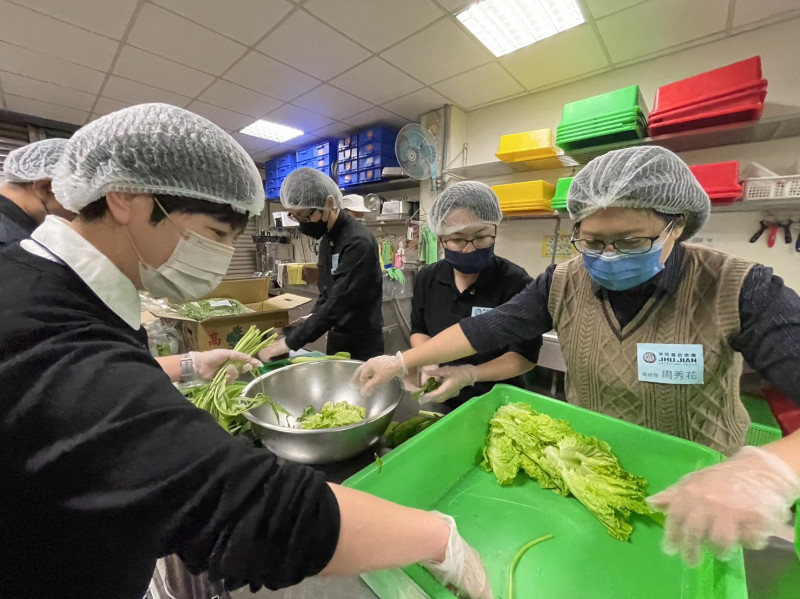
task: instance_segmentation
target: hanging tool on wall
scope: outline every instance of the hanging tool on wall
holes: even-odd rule
[[[784,230],[784,239],[786,244],[791,244],[792,240],[792,236],[791,229],[793,222],[790,218],[786,223],[779,223]]]
[[[778,227],[778,223],[767,223],[769,227],[769,236],[767,242],[767,247],[770,248],[774,247],[777,236]]]
[[[756,243],[767,229],[769,226],[763,219],[760,223],[760,228],[749,240],[750,243]]]

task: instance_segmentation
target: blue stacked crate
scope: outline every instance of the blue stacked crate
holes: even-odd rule
[[[375,127],[359,132],[358,137],[358,183],[364,183],[382,180],[382,171],[383,167],[398,165],[394,149],[397,132],[382,127]]]
[[[314,168],[331,177],[331,166],[336,160],[337,145],[335,140],[326,140],[300,150],[296,153],[297,163],[297,168],[304,167]]]
[[[296,168],[296,158],[294,153],[290,153],[279,157],[265,163],[265,177],[266,197],[269,199],[278,199],[280,195],[280,189],[284,179],[288,174]]]
[[[338,185],[341,187],[348,187],[358,183],[358,134],[355,133],[338,140],[338,157]]]

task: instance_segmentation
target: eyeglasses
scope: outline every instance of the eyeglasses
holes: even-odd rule
[[[443,240],[442,241],[443,246],[447,249],[460,252],[465,250],[468,244],[472,245],[474,249],[485,249],[490,247],[495,243],[496,235],[485,235],[483,236],[479,236],[472,239],[454,238]]]
[[[616,251],[622,254],[638,254],[645,253],[651,250],[656,241],[675,224],[674,220],[669,222],[659,234],[651,237],[630,237],[611,241],[607,241],[596,239],[580,239],[572,238],[571,243],[580,254],[597,255],[602,254],[607,246],[611,246]]]
[[[319,211],[316,209],[312,209],[307,211],[301,215],[297,214],[297,215],[289,213],[288,218],[292,221],[299,224],[300,223],[310,222],[310,219],[314,212]]]

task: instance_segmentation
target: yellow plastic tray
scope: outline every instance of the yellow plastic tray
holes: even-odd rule
[[[525,202],[529,203],[536,202],[550,201],[554,197],[555,191],[555,186],[543,180],[536,180],[509,184],[497,185],[492,187],[499,200],[502,209],[503,205]]]
[[[557,152],[555,146],[552,131],[548,128],[501,136],[498,151],[495,156],[503,162],[518,162],[556,156]]]

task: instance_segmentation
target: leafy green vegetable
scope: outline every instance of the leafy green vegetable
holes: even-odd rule
[[[184,317],[197,321],[202,321],[210,318],[250,313],[254,311],[235,299],[216,298],[189,302],[181,304],[171,304],[172,308]]]
[[[513,560],[509,569],[508,592],[507,599],[513,599],[513,579],[518,563],[524,554],[532,547],[540,543],[554,538],[554,534],[546,534],[527,543],[518,551]]]
[[[414,400],[419,401],[424,394],[431,392],[437,389],[442,383],[433,377],[429,377],[424,386],[416,391],[412,392],[411,396]]]
[[[334,428],[358,423],[364,420],[366,411],[364,407],[353,405],[345,401],[335,403],[333,402],[326,402],[318,413],[314,411],[313,407],[309,406],[297,420],[300,424],[300,428],[308,430],[313,429],[321,429]]]
[[[572,494],[604,525],[611,536],[625,542],[633,530],[628,521],[632,513],[650,515],[653,511],[646,505],[647,481],[624,470],[606,442],[576,433],[567,421],[553,418],[535,411],[525,403],[514,403],[499,407],[490,421],[490,429],[483,452],[483,467],[494,474],[500,484],[511,484],[521,469],[544,488],[565,496]]]
[[[383,465],[383,461],[380,456],[376,453],[374,453],[375,461],[378,471],[380,474],[382,471]]]
[[[348,360],[352,357],[349,352],[339,352],[333,355],[317,356],[299,356],[289,359],[289,363],[294,364],[319,361],[342,360]]]
[[[443,416],[430,412],[426,412],[401,423],[391,422],[385,433],[387,447],[394,448],[423,431],[439,420]]]

